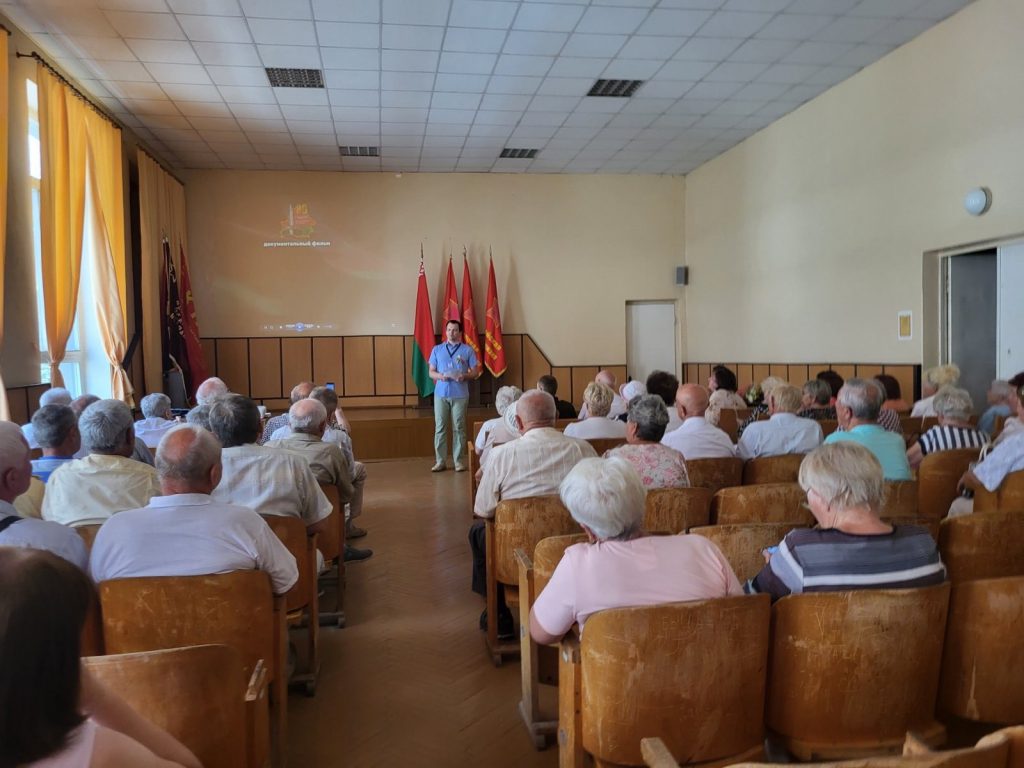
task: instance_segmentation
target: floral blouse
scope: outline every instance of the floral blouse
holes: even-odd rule
[[[665,488],[690,487],[684,456],[681,452],[659,443],[623,444],[606,452],[605,457],[619,457],[628,460],[638,472],[646,488]]]

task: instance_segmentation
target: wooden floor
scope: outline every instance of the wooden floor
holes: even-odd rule
[[[449,766],[550,767],[557,765],[557,749],[553,744],[544,752],[535,751],[516,710],[521,685],[517,660],[495,669],[486,655],[477,622],[484,600],[470,591],[470,556],[467,533],[471,520],[467,499],[468,475],[449,471],[432,475],[430,458],[369,463],[363,526],[371,533],[355,543],[375,549],[370,561],[349,565],[346,599],[347,628],[321,632],[322,669],[318,691],[313,699],[294,692],[289,699],[289,767],[294,768],[389,766],[444,768]]]

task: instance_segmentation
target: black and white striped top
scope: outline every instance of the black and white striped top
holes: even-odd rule
[[[918,438],[918,443],[924,456],[939,451],[972,448],[981,448],[990,441],[989,436],[979,430],[969,427],[943,426],[937,425],[930,428]]]

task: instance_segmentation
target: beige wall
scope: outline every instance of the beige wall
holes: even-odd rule
[[[449,248],[455,255],[456,280],[461,294],[463,244],[469,247],[477,316],[482,330],[487,284],[487,248],[492,246],[504,330],[530,333],[554,365],[582,365],[625,361],[625,304],[626,300],[679,298],[682,292],[673,285],[673,267],[683,261],[684,180],[680,177],[459,174],[371,174],[201,171],[186,177],[191,270],[200,328],[204,336],[274,336],[288,333],[263,327],[298,322],[329,324],[326,335],[411,334],[421,241],[436,324]],[[263,248],[264,241],[280,241],[279,225],[292,203],[307,203],[316,224],[314,239],[331,241],[330,248]],[[296,267],[302,263],[312,267],[306,275]]]
[[[979,0],[958,14],[686,177],[686,257],[692,271],[686,310],[687,359],[700,360],[901,362],[922,360],[922,312],[925,291],[934,312],[935,272],[923,283],[924,252],[1024,232],[1024,44],[1024,4],[1017,0]],[[968,188],[990,186],[995,200],[990,211],[978,219],[965,214],[961,201]],[[910,342],[897,341],[897,311],[913,310],[916,337]],[[924,350],[925,363],[934,360],[934,342]]]

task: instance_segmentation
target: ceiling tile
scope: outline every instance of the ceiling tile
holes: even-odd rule
[[[446,25],[450,3],[449,0],[383,0],[383,21],[387,23],[406,23],[442,26]]]
[[[312,21],[285,19],[248,18],[248,25],[255,42],[259,44],[313,46],[317,45],[317,38]]]
[[[124,41],[139,60],[145,62],[173,63],[178,64],[199,64],[200,62],[194,50],[188,42],[182,41],[135,39],[128,39]]]
[[[264,68],[258,67],[212,66],[205,68],[213,82],[218,85],[261,86],[270,85]]]
[[[819,69],[805,81],[805,83],[817,85],[822,84],[829,86],[837,84],[847,79],[857,72],[858,68],[852,67],[826,66]]]
[[[534,111],[555,111],[570,112],[581,102],[581,96],[570,96],[536,95],[531,102],[528,108]]]
[[[105,86],[111,96],[121,99],[166,99],[169,95],[155,82],[107,82]]]
[[[291,138],[287,131],[287,126],[283,119],[272,120],[264,119],[260,120],[244,118],[238,118],[237,121],[239,125],[246,133],[253,145],[262,144],[266,145],[273,144],[292,144]]]
[[[509,140],[515,142],[529,142],[535,145],[545,143],[541,140],[546,140],[552,137],[557,131],[557,127],[553,126],[518,126],[513,132]]]
[[[916,37],[931,26],[931,22],[927,20],[915,19],[900,19],[894,21],[870,38],[870,42],[899,46]]]
[[[230,103],[233,102],[255,104],[276,104],[277,101],[273,93],[273,89],[269,87],[231,86],[217,86],[225,100]]]
[[[467,74],[437,73],[435,88],[440,91],[467,92],[481,93],[485,91],[489,79],[486,75]]]
[[[757,38],[798,41],[809,39],[836,20],[834,16],[814,14],[793,14],[783,13],[775,17],[765,26],[757,32]]]
[[[302,134],[302,142],[309,145],[325,143],[325,138],[334,136],[334,126],[332,121],[292,119],[288,119],[287,106],[281,109],[285,114],[285,119],[289,129],[294,134]]]
[[[491,53],[496,53],[500,51],[505,41],[506,34],[504,30],[483,29],[475,28],[461,28],[449,27],[444,35],[444,41],[443,46],[445,51]]]
[[[506,29],[510,27],[515,16],[518,4],[514,2],[500,2],[488,0],[454,0],[451,10],[449,21],[450,25],[460,27],[474,27],[498,29]]]
[[[653,80],[644,84],[641,88],[643,94],[650,97],[671,98],[680,98],[690,89],[695,85],[694,81],[658,80]]]
[[[444,109],[432,107],[429,111],[428,120],[433,123],[450,123],[470,125],[478,113],[475,109]],[[518,117],[517,113],[509,113],[514,115]]]
[[[794,41],[782,40],[768,40],[758,37],[746,41],[735,51],[729,56],[729,60],[737,62],[772,63],[793,52],[798,43]]]
[[[251,19],[256,18],[265,18],[285,20],[312,19],[312,15],[309,0],[240,0],[244,14]]]
[[[640,96],[636,96],[629,100],[624,109],[625,112],[641,114],[660,114],[672,107],[675,102],[675,99],[659,98],[645,98]]]
[[[332,115],[334,120],[342,122],[350,121],[355,122],[371,122],[380,120],[380,109],[371,107],[340,107],[332,106]]]
[[[380,86],[380,73],[376,71],[360,70],[328,69],[323,71],[326,88],[359,89],[379,90]]]
[[[192,46],[202,62],[207,65],[246,66],[261,67],[262,63],[255,45],[240,43],[193,42]]]
[[[422,123],[426,121],[428,116],[428,109],[391,108],[381,108],[381,118],[382,122],[399,123]]]
[[[929,0],[908,13],[907,15],[914,18],[924,18],[938,21],[943,19],[966,6],[972,0]]]
[[[492,77],[487,87],[487,92],[498,94],[532,94],[536,92],[543,78],[538,77],[512,76],[496,76]]]
[[[380,126],[379,121],[374,122],[370,121],[339,121],[335,119],[335,126],[336,132],[339,136],[355,134],[365,135],[368,134],[379,134]]]
[[[193,102],[214,103],[223,104],[223,98],[216,87],[212,85],[182,84],[163,83],[163,89],[167,95],[178,104],[180,109],[183,103]],[[187,114],[183,109],[183,114]]]
[[[770,67],[757,78],[757,82],[774,83],[785,83],[794,84],[803,82],[818,70],[817,65],[787,64],[778,64]]]
[[[231,18],[219,16],[185,15],[177,15],[177,19],[189,39],[194,41],[226,43],[247,43],[252,41],[245,20],[241,18]]]
[[[794,51],[781,60],[785,63],[818,64],[829,64],[852,49],[854,45],[831,42],[821,42],[809,41],[800,44]]]
[[[320,53],[323,66],[329,68],[353,70],[379,70],[380,58],[379,50],[374,49],[348,48],[320,47]]]
[[[544,76],[550,69],[556,57],[520,55],[510,55],[504,54],[499,57],[494,73],[503,75]]]
[[[863,67],[875,61],[893,50],[894,46],[875,44],[860,44],[854,46],[844,54],[835,59],[832,63],[838,66],[842,66]]]
[[[569,116],[568,114],[555,112],[538,112],[528,111],[522,114],[518,125],[523,126],[549,128],[554,130],[565,123]],[[516,122],[508,122],[507,125],[516,125]]]
[[[172,13],[144,13],[125,11],[106,11],[104,15],[117,32],[124,38],[138,38],[172,40],[185,40],[185,35]]]
[[[153,81],[152,77],[142,64],[136,61],[93,61],[92,66],[101,79],[107,79],[115,81],[135,81],[144,82]]]
[[[792,4],[786,7],[786,11],[790,13],[808,13],[813,14],[817,13],[834,14],[838,15],[846,13],[856,5],[861,0],[793,0]]]
[[[428,72],[437,71],[439,53],[430,51],[385,50],[381,54],[381,69],[391,71]]]
[[[328,106],[312,105],[282,105],[282,111],[286,120],[330,121],[333,123],[331,110]]]
[[[319,69],[321,65],[317,47],[308,46],[275,45],[260,44],[258,48],[261,59],[265,67],[290,68],[304,68]]]
[[[573,30],[583,15],[585,9],[579,6],[539,3],[529,3],[521,6],[513,24],[513,28],[519,30],[561,32],[568,32]]]
[[[577,113],[617,113],[629,103],[631,99],[623,98],[616,98],[603,97],[599,98],[584,98],[577,107]]]
[[[240,103],[229,103],[229,107],[236,118],[265,119],[272,119],[281,117],[280,110],[276,103],[270,104]]]
[[[273,89],[275,95],[279,104],[283,105],[298,105],[313,106],[318,105],[327,106],[329,102],[326,89],[278,87]],[[363,93],[376,93],[371,91],[363,91]]]
[[[393,72],[381,72],[381,89],[386,90],[409,91],[425,91],[429,93],[434,88],[434,75],[427,73]]]
[[[349,90],[335,89],[328,90],[328,95],[331,106],[338,107],[376,107],[380,106],[380,96],[377,90],[359,90],[353,89]]]
[[[766,101],[777,98],[783,94],[789,88],[789,84],[769,81],[748,84],[735,93],[736,99],[744,99]]]
[[[438,72],[473,74],[490,74],[495,66],[497,56],[493,54],[479,54],[448,52],[442,52],[438,68]]]
[[[659,60],[623,59],[617,59],[612,61],[602,74],[603,79],[634,79],[645,80],[650,78],[663,67],[664,62]]]
[[[751,115],[765,105],[768,99],[740,98],[734,98],[725,101],[710,114],[717,115],[736,115],[744,117]]]
[[[384,24],[382,28],[382,46],[386,49],[401,49],[435,51],[440,50],[442,42],[445,38],[445,30],[441,27],[437,27],[410,25]]]
[[[378,48],[380,41],[380,24],[316,21],[316,31],[319,42],[321,46],[363,48]]]
[[[672,60],[666,63],[656,75],[657,79],[686,80],[699,80],[715,69],[716,64],[711,61]]]
[[[870,17],[841,17],[817,33],[816,38],[820,40],[850,43],[858,43],[865,42],[892,23],[890,19]]]
[[[571,35],[562,51],[562,55],[573,57],[611,57],[616,55],[626,42],[628,38],[624,35],[586,34],[575,33]]]
[[[699,117],[707,114],[713,111],[723,103],[722,97],[711,94],[701,97],[699,93],[689,94],[672,107],[666,114],[694,117]]]
[[[824,85],[804,84],[795,85],[780,98],[783,100],[790,100],[799,103],[803,103],[819,95],[828,88]]]
[[[585,58],[578,58],[567,56],[559,56],[555,60],[548,74],[548,77],[588,78],[591,82],[599,77],[611,60],[611,57]]]
[[[676,37],[663,37],[651,35],[634,35],[618,52],[618,58],[643,59],[669,59],[681,48],[682,40]]]
[[[551,55],[558,54],[566,43],[568,37],[567,33],[555,32],[512,31],[508,33],[503,52],[509,54],[542,55]]]
[[[744,38],[753,35],[771,20],[773,14],[765,13],[753,13],[721,11],[715,13],[700,30],[701,36]]]
[[[431,104],[431,108],[442,109],[467,110],[475,110],[479,106],[481,99],[481,94],[445,92],[434,92]]]
[[[156,81],[167,83],[192,84],[212,84],[204,66],[199,65],[156,63],[150,63],[145,65],[147,69]]]
[[[691,99],[709,99],[720,100],[730,97],[742,88],[743,84],[739,82],[715,82],[707,81],[696,84],[686,95],[688,98],[683,101]]]
[[[705,77],[708,81],[747,82],[751,81],[763,73],[766,68],[765,64],[757,63],[726,62],[719,65]]]
[[[617,34],[630,34],[636,31],[648,14],[647,10],[641,9],[606,7],[589,7],[576,28],[578,32],[584,33]]]
[[[136,61],[136,56],[121,39],[102,37],[96,37],[80,35],[74,37],[73,41],[68,41],[73,50],[86,58],[108,61]]]
[[[710,11],[690,10],[658,9],[651,12],[638,31],[639,34],[656,35],[667,35],[689,37],[695,34],[712,15]]]
[[[716,61],[725,59],[741,45],[742,41],[738,39],[699,36],[692,38],[685,43],[674,56],[675,59],[693,61]]]
[[[236,121],[232,118],[208,117],[190,117],[189,121],[198,131],[235,131],[239,129]]]
[[[474,124],[470,131],[470,137],[488,138],[495,139],[505,139],[511,132],[511,126]]]
[[[478,108],[485,110],[510,110],[523,111],[528,107],[531,101],[531,96],[523,94],[484,94]]]

